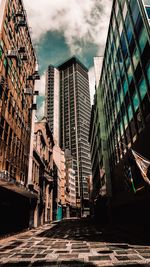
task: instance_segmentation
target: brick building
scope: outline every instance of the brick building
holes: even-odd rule
[[[27,228],[29,225],[30,212],[31,206],[35,206],[37,199],[37,194],[29,190],[28,185],[28,170],[30,143],[31,124],[32,112],[36,107],[35,103],[33,101],[35,79],[40,79],[36,70],[36,58],[30,35],[26,14],[23,4],[21,0],[2,0],[0,6],[0,214],[1,218],[0,225],[1,233]]]

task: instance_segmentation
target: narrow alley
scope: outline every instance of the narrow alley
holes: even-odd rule
[[[0,267],[10,267],[15,266],[22,267],[26,266],[30,267],[35,266],[39,267],[44,266],[55,266],[63,267],[68,266],[72,267],[101,266],[135,266],[133,267],[142,266],[150,266],[150,243],[142,236],[135,235],[126,229],[122,231],[118,229],[101,229],[88,219],[70,219],[57,222],[34,229],[15,235],[5,238],[0,239]]]

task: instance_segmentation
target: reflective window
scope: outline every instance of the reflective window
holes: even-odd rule
[[[125,93],[125,96],[128,90],[128,84],[126,80],[125,80],[123,84],[124,95]]]
[[[150,64],[148,64],[148,66],[146,68],[147,77],[150,84]]]
[[[139,14],[139,9],[138,5],[137,0],[131,0],[133,1],[129,1],[130,6],[132,14],[132,19],[133,17],[134,24],[136,24]]]
[[[127,38],[130,45],[131,38],[132,40],[133,34],[131,24],[130,18],[128,13],[125,20],[125,26],[127,34]]]
[[[128,79],[130,85],[130,83],[133,77],[133,73],[131,65],[130,65],[127,71]]]
[[[134,109],[136,112],[139,106],[139,99],[137,93],[135,93],[133,97],[133,103]]]
[[[120,108],[119,97],[117,100],[117,109],[119,112]]]
[[[120,123],[120,127],[121,137],[123,134],[123,122]]]
[[[143,28],[139,38],[139,43],[141,50],[142,51],[143,51],[148,40],[147,38],[147,34],[145,28]]]
[[[123,14],[123,18],[125,19],[127,12],[127,6],[125,1],[124,0],[125,3],[123,7],[122,5],[123,8],[123,12],[122,10]]]
[[[116,0],[115,5],[115,9],[116,17],[118,15],[119,5],[118,7],[118,2]]]
[[[145,96],[147,92],[147,88],[145,79],[142,79],[139,85],[139,91],[140,93],[142,101]]]
[[[134,51],[133,58],[133,62],[135,70],[137,66],[138,65],[140,56],[139,53],[138,49],[136,48]]]
[[[146,11],[149,19],[150,19],[150,7],[146,7]]]
[[[133,21],[135,25],[137,34],[139,34],[142,27],[143,27],[143,23],[141,15],[139,10],[138,1],[136,0],[132,0],[131,2],[130,0],[130,4],[132,15]]]
[[[128,111],[129,121],[131,121],[133,117],[133,111],[131,105],[128,106]]]
[[[127,47],[125,39],[124,33],[122,32],[120,40],[122,49],[123,57],[125,58],[127,55]]]
[[[124,99],[123,91],[121,91],[120,93],[120,97],[121,105],[123,103]]]
[[[126,129],[128,125],[127,116],[128,115],[124,115],[124,117],[123,117],[125,129]]]

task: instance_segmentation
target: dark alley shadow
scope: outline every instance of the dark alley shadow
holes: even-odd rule
[[[56,224],[50,229],[46,230],[39,234],[37,235],[40,237],[53,238],[82,241],[95,242],[100,242],[123,243],[127,243],[131,245],[125,245],[124,249],[129,248],[133,245],[142,245],[140,246],[150,245],[150,234],[148,230],[141,226],[141,228],[137,228],[136,225],[117,225],[101,226],[93,221],[89,219],[79,219],[65,220],[61,221]]]
[[[63,261],[45,261],[41,260],[43,261],[37,261],[33,263],[32,263],[29,261],[20,262],[16,263],[6,263],[2,265],[0,265],[0,267],[96,267],[96,265],[92,263],[86,263],[82,261],[73,260]]]
[[[73,260],[69,261],[37,261],[33,263],[32,263],[28,261],[15,263],[6,263],[2,265],[0,265],[2,267],[93,267],[100,266],[95,264],[86,262],[87,263],[80,261]],[[138,263],[133,264],[129,264],[128,266],[127,262],[124,266],[124,264],[122,265],[119,264],[120,267],[126,266],[135,267],[145,267],[150,265],[148,264],[136,264]],[[110,266],[108,265],[104,265],[108,267]]]

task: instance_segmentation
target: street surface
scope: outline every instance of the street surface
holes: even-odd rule
[[[70,219],[44,226],[9,237],[0,239],[0,266],[15,267],[22,267],[26,266],[30,267],[34,266],[39,267],[43,266],[48,267],[53,267],[55,266],[64,267],[68,266],[73,267],[116,266],[131,266],[137,267],[150,266],[150,243],[142,239],[142,235],[138,238],[138,232],[136,236],[124,230],[110,229],[101,229],[97,227],[89,219]]]

